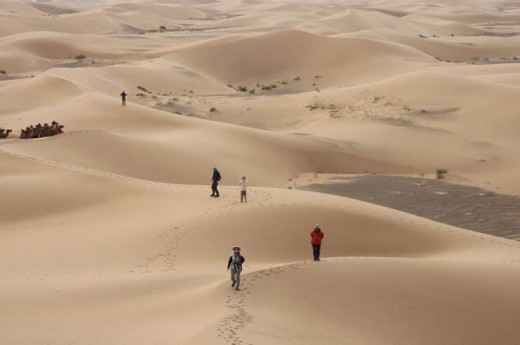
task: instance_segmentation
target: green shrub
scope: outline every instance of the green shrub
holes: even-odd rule
[[[82,54],[78,54],[74,56],[74,59],[79,60],[81,60],[86,59],[86,55]]]
[[[6,75],[8,73],[6,71],[2,69],[1,71],[0,69],[0,74],[2,74]]]
[[[277,85],[272,83],[270,84],[262,84],[256,85],[263,90],[269,91],[269,90],[277,88]]]
[[[437,179],[441,179],[444,178],[448,171],[445,169],[437,169],[436,173]]]

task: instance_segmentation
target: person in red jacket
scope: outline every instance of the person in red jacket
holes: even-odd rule
[[[321,230],[321,229],[320,225],[316,224],[313,231],[310,233],[311,239],[312,248],[313,248],[314,261],[320,261],[320,255],[321,243],[324,236],[324,234]]]

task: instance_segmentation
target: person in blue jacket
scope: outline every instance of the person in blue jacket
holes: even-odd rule
[[[210,197],[219,197],[219,192],[217,186],[218,188],[218,183],[221,179],[221,176],[219,172],[216,167],[214,169],[213,167],[212,183],[211,187],[212,189],[212,195],[211,193]]]

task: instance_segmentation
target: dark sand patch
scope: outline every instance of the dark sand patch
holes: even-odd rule
[[[327,184],[313,184],[301,187],[301,189],[342,196],[364,201],[395,209],[451,225],[487,234],[520,241],[520,197],[494,193],[475,187],[451,184],[444,181],[398,176],[375,175],[373,176],[339,177],[330,178]]]

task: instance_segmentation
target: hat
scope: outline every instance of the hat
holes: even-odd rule
[[[240,247],[239,246],[235,246],[231,249],[235,250],[236,249],[240,250]]]
[[[317,223],[314,227],[314,229],[321,229],[320,225],[318,224]]]

